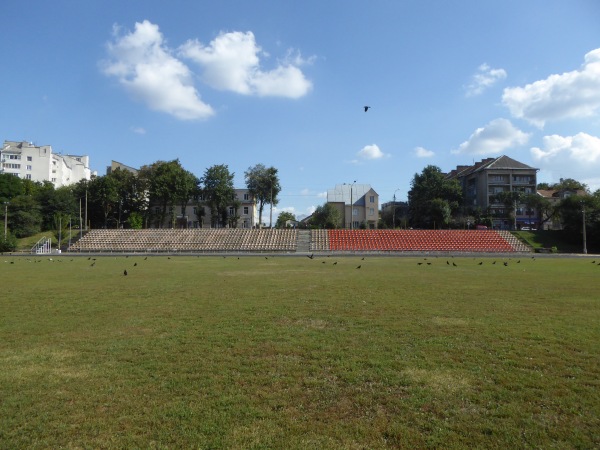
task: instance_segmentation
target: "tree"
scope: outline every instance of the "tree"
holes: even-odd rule
[[[459,206],[462,202],[462,190],[459,182],[455,179],[448,179],[437,166],[429,165],[422,170],[421,174],[415,174],[411,184],[411,188],[408,193],[409,213],[410,222],[413,227],[428,228],[432,228],[439,224],[441,225],[449,220],[447,213],[449,209],[451,215],[458,210]]]
[[[342,222],[342,218],[341,213],[339,210],[329,203],[325,203],[324,205],[318,206],[312,215],[311,219],[310,224],[312,228],[329,229],[335,229],[340,227]]]
[[[290,212],[284,211],[282,211],[278,216],[275,226],[277,228],[286,228],[286,222],[289,221],[296,221],[295,215]]]
[[[213,225],[224,227],[228,224],[228,207],[235,201],[235,191],[233,183],[234,173],[230,173],[227,165],[215,165],[206,169],[203,176],[200,180],[204,200],[211,210],[211,221]]]
[[[145,166],[141,168],[139,177],[147,183],[151,205],[155,205],[159,207],[159,213],[157,219],[157,224],[160,228],[164,225],[167,214],[167,208],[170,206],[181,205],[185,207],[188,201],[196,195],[199,181],[194,175],[184,169],[181,165],[178,159],[168,162],[160,161],[156,162],[150,166]],[[171,221],[173,221],[176,215],[173,207],[171,211]]]
[[[147,187],[144,179],[129,171],[118,168],[106,176],[113,178],[116,184],[119,199],[117,204],[116,217],[116,221],[117,227],[121,227],[123,223],[132,228],[143,225],[143,215],[146,214],[148,207]],[[129,219],[131,214],[137,214],[132,223]],[[131,225],[135,222],[135,226]],[[141,217],[141,224],[139,221]]]
[[[269,204],[275,207],[279,202],[278,195],[281,190],[279,179],[277,175],[278,170],[273,167],[267,168],[262,164],[258,164],[249,168],[245,173],[245,179],[247,188],[256,200],[258,206],[259,218],[259,224],[262,224],[262,215],[265,204]]]
[[[11,174],[5,173],[0,173],[0,202],[9,201],[16,196],[25,194],[23,180]]]
[[[523,192],[517,191],[503,191],[495,195],[496,200],[502,203],[509,211],[509,215],[513,221],[513,226],[516,230],[516,206],[521,203],[524,196]]]
[[[9,218],[9,225],[13,234],[17,238],[27,237],[39,233],[42,229],[42,215],[40,211],[40,206],[32,196],[25,195],[21,195],[14,198],[8,206]]]

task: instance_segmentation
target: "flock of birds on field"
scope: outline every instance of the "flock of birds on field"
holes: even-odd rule
[[[485,264],[494,265],[498,264],[507,267],[511,264],[521,264],[522,259],[513,260],[511,257],[500,260],[494,259],[488,257],[484,259],[472,257],[471,261],[477,261],[476,266],[482,266]],[[446,265],[452,267],[459,267],[453,256],[448,259],[441,258],[438,255],[433,258],[424,257],[422,261],[416,262],[417,266],[432,266],[435,262],[439,263],[440,259],[442,265]],[[51,263],[61,263],[65,260],[51,257],[45,258],[41,258],[24,258],[25,262],[32,263],[41,263],[45,260]],[[328,264],[328,260],[334,255],[316,255],[313,253],[305,256],[310,260],[321,259],[321,264]],[[95,267],[98,258],[90,256],[86,259],[90,262],[89,267]],[[362,268],[366,257],[362,257],[359,264],[354,268],[358,270]],[[461,257],[461,265],[465,266],[468,260],[467,258]],[[4,260],[4,263],[15,264],[15,259],[9,260]],[[123,276],[129,276],[128,269],[123,269]],[[336,266],[339,264],[336,258],[330,265]],[[272,254],[271,256],[264,256],[265,261],[270,259],[275,257]],[[600,261],[592,260],[591,263],[600,266]],[[532,261],[536,260],[535,256],[530,256]],[[134,262],[132,267],[137,267],[138,263]],[[143,261],[147,260],[149,256],[144,256]],[[171,256],[167,256],[167,259],[171,260]],[[74,258],[70,258],[69,261],[74,261]],[[125,255],[125,258],[129,258],[129,255]],[[228,256],[221,256],[225,259]],[[241,259],[238,255],[237,260]]]

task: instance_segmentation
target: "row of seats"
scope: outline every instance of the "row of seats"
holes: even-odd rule
[[[461,252],[512,252],[516,251],[515,247],[509,243],[503,235],[493,230],[328,230],[329,249],[341,251],[438,251]]]
[[[297,252],[298,231],[290,229],[146,229],[142,230],[92,230],[70,247],[69,251],[84,251],[88,252],[105,251],[136,252],[185,251],[280,251]],[[530,251],[527,247],[514,238],[510,233],[491,230],[310,230],[310,251],[417,251],[432,252],[437,251],[460,252],[501,252]]]
[[[98,230],[89,231],[85,236],[70,247],[69,251],[119,251],[123,252],[154,251],[295,251],[297,246],[297,230],[288,230],[270,229],[266,230],[244,229],[150,229],[136,230]]]

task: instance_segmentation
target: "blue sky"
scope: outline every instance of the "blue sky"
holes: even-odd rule
[[[509,0],[498,2],[475,0],[448,1],[444,0],[218,1],[40,1],[4,0],[0,6],[3,28],[0,44],[0,140],[25,140],[52,146],[55,152],[90,155],[92,170],[103,176],[112,159],[135,167],[161,160],[179,159],[185,168],[200,177],[209,166],[225,163],[235,175],[236,187],[244,187],[244,171],[258,163],[278,168],[283,189],[275,213],[284,209],[302,217],[324,202],[325,191],[340,183],[369,183],[379,193],[381,202],[406,199],[413,175],[432,163],[446,172],[460,165],[504,154],[540,169],[538,180],[552,182],[571,177],[587,183],[594,190],[600,188],[600,2],[596,0]]]

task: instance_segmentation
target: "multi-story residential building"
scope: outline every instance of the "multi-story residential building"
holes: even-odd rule
[[[370,229],[376,229],[379,216],[379,197],[369,184],[353,184],[336,185],[335,188],[327,190],[327,203],[331,204],[339,210],[343,219],[344,227],[351,229],[357,229],[363,226]]]
[[[465,213],[471,212],[477,209],[488,212],[491,216],[493,228],[498,229],[512,229],[535,225],[531,222],[537,220],[534,213],[527,211],[524,204],[508,205],[501,201],[499,193],[508,192],[518,192],[524,194],[536,194],[537,174],[539,169],[531,167],[506,156],[501,156],[497,158],[487,158],[471,166],[460,166],[446,175],[449,179],[458,179],[463,189]],[[511,216],[512,209],[516,213]]]
[[[74,184],[84,179],[89,181],[94,174],[89,167],[89,156],[83,155],[64,155],[53,152],[50,145],[37,146],[30,142],[4,141],[0,154],[0,173],[12,174],[21,178],[39,182],[50,181],[56,188]]]

